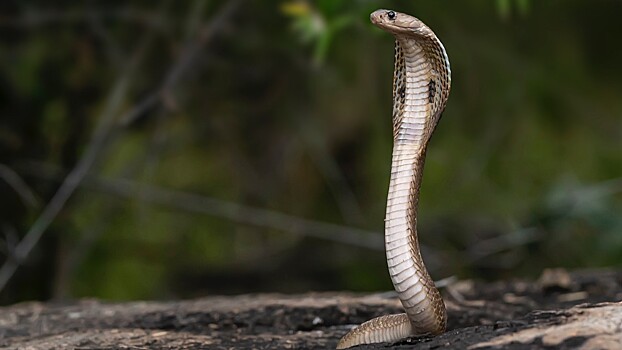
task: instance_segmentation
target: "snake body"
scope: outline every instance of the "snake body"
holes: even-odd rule
[[[427,145],[446,105],[451,85],[449,60],[442,44],[435,34],[419,19],[405,14],[387,10],[377,10],[370,15],[371,23],[395,36],[395,66],[393,84],[393,133],[394,141],[392,157],[391,174],[387,203],[385,223],[385,245],[388,268],[393,284],[406,313],[378,317],[364,323],[347,334],[340,341],[336,349],[342,349],[361,344],[396,341],[410,336],[427,334],[436,335],[445,332],[447,316],[443,299],[425,267],[419,248],[417,232],[417,212],[420,187]]]

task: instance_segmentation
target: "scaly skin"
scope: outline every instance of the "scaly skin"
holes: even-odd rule
[[[336,349],[342,349],[361,344],[397,341],[410,336],[428,334],[436,335],[445,332],[447,316],[443,300],[428,272],[421,257],[416,229],[418,200],[427,145],[445,107],[451,86],[449,61],[442,43],[428,27],[415,17],[389,10],[378,10],[370,15],[372,23],[395,36],[396,40],[393,88],[393,130],[394,142],[385,223],[385,247],[390,276],[406,313],[379,317],[364,323],[347,334],[340,341]]]

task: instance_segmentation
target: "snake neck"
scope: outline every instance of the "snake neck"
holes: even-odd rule
[[[394,96],[393,117],[394,144],[385,222],[385,243],[389,272],[395,288],[415,331],[419,333],[438,333],[444,331],[446,319],[442,299],[422,261],[419,248],[417,233],[417,216],[419,195],[427,145],[440,116],[441,85],[439,75],[431,64],[425,47],[413,40],[403,40],[397,39],[396,46],[393,91]]]
[[[385,237],[393,237],[397,232],[417,245],[417,235],[416,226],[419,196],[426,151],[431,132],[427,126],[432,111],[429,101],[436,92],[431,91],[429,73],[430,67],[420,46],[404,41],[396,40],[395,47],[395,64],[393,84],[393,134],[394,140],[391,169],[391,174],[387,204]]]

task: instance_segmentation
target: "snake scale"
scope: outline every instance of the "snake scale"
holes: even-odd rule
[[[364,323],[344,336],[337,345],[338,350],[361,344],[396,341],[410,336],[427,334],[436,335],[444,332],[446,328],[447,313],[443,300],[425,266],[420,252],[417,233],[417,211],[419,194],[427,145],[446,105],[451,84],[449,59],[441,42],[429,27],[413,16],[389,10],[377,10],[370,15],[371,23],[395,36],[395,65],[393,83],[393,151],[385,221],[385,245],[388,268],[393,285],[406,313],[378,317]]]

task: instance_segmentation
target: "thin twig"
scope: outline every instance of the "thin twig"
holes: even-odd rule
[[[207,214],[224,218],[234,221],[260,227],[275,229],[286,232],[301,234],[326,240],[377,250],[384,250],[382,234],[344,226],[305,219],[275,211],[247,206],[231,202],[224,201],[201,195],[159,188],[122,179],[98,179],[86,184],[95,189],[127,198],[137,198],[136,193],[140,191],[140,199],[156,204],[168,206],[192,212]]]
[[[109,31],[102,22],[102,18],[92,15],[95,13],[91,12],[88,15],[89,20],[88,23],[94,34],[100,38],[104,45],[104,51],[107,56],[109,60],[115,68],[119,68],[123,67],[123,63],[128,58],[124,57],[123,51],[115,38],[111,35]]]
[[[169,94],[173,87],[188,69],[206,44],[213,36],[224,24],[242,2],[242,0],[231,0],[227,2],[216,16],[200,29],[198,34],[193,40],[189,40],[184,47],[179,59],[166,76],[161,86],[150,95],[120,118],[120,122],[121,126],[126,126],[131,124],[144,114],[144,112],[154,107],[160,102],[162,98]]]
[[[125,179],[115,179],[87,176],[82,185],[92,189],[124,198],[138,200],[191,212],[211,215],[240,223],[314,237],[322,239],[375,250],[384,250],[382,233],[306,219],[276,211],[253,207],[217,199],[202,195],[163,188]],[[34,176],[51,179],[62,178],[62,171],[57,167],[33,162],[24,167],[25,171]]]
[[[13,256],[8,258],[0,269],[0,292],[4,288],[20,264],[30,253],[39,241],[41,237],[63,208],[68,200],[81,183],[95,162],[99,154],[106,144],[115,124],[116,116],[125,96],[131,80],[131,74],[144,52],[147,45],[153,39],[153,33],[149,32],[137,50],[126,70],[122,72],[114,85],[105,105],[103,112],[97,120],[99,121],[92,138],[79,162],[64,180],[55,194],[30,229],[16,247]],[[239,5],[242,0],[232,0],[227,3],[216,17],[200,31],[196,41],[188,43],[179,60],[172,68],[166,78],[162,90],[146,98],[124,115],[120,119],[129,121],[145,112],[140,109],[149,109],[161,98],[162,92],[166,92],[176,84],[200,50],[216,32]]]
[[[153,36],[150,31],[146,36],[125,69],[120,73],[107,99],[101,114],[97,119],[98,123],[91,139],[84,153],[73,170],[69,173],[56,192],[24,237],[14,249],[14,254],[7,259],[0,269],[0,292],[4,288],[19,266],[27,257],[39,241],[44,233],[64,207],[68,200],[80,184],[97,159],[98,155],[104,147],[114,125],[115,118],[127,94],[133,71],[140,61],[147,47],[152,40]]]
[[[0,179],[4,180],[18,195],[24,204],[28,207],[35,208],[39,207],[40,203],[35,194],[24,180],[12,169],[4,164],[0,164]]]
[[[96,160],[97,156],[104,144],[111,128],[116,113],[116,109],[120,107],[127,90],[129,82],[129,75],[125,71],[116,82],[108,99],[103,114],[98,118],[99,123],[89,144],[83,156],[75,167],[69,174],[33,225],[20,242],[15,249],[14,259],[8,259],[0,270],[0,291],[4,288],[6,284],[12,276],[19,265],[29,254],[36,245],[45,231],[57,216]]]
[[[19,239],[16,228],[6,223],[2,225],[2,230],[4,238],[3,240],[0,240],[0,252],[4,253],[6,256],[10,257],[14,255],[15,247],[19,241]]]

